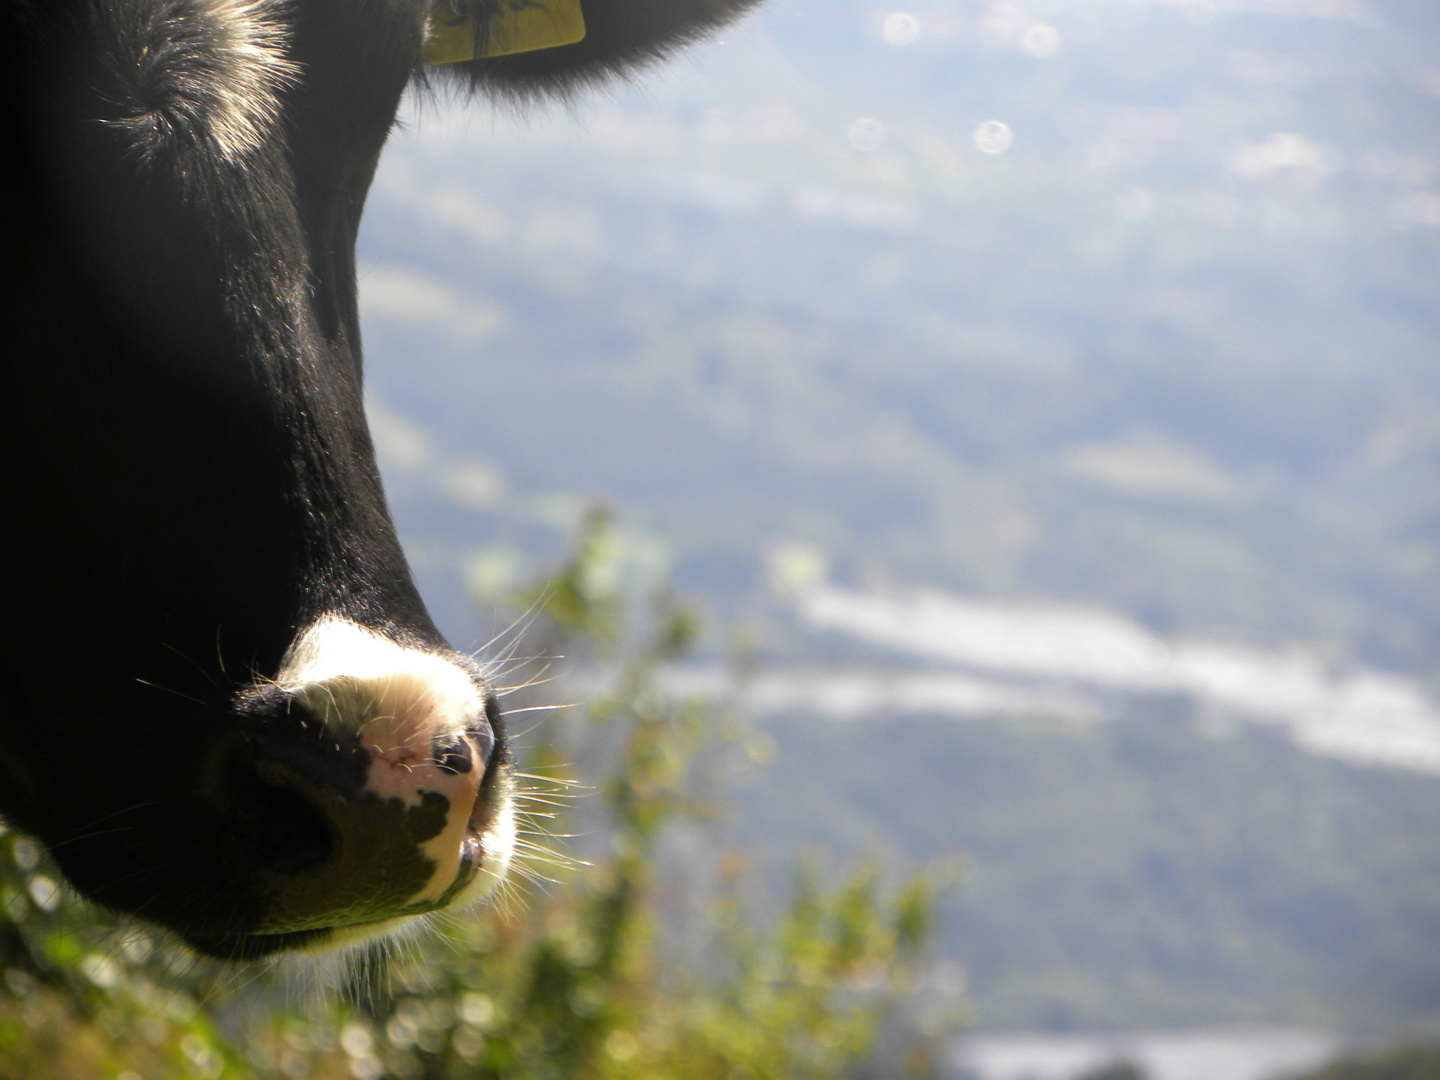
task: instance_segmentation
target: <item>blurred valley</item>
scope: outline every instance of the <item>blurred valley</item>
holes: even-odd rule
[[[982,1030],[1100,1031],[1266,1024],[1363,1038],[1440,1026],[1440,83],[1440,11],[1421,0],[1051,0],[876,5],[845,0],[774,0],[723,39],[598,102],[512,114],[415,100],[376,177],[359,253],[371,414],[394,511],[430,604],[454,642],[481,644],[504,625],[496,601],[555,555],[592,501],[614,506],[622,526],[612,569],[638,596],[670,579],[704,606],[711,636],[672,686],[735,704],[765,729],[774,762],[743,777],[723,836],[783,875],[797,851],[956,861],[961,882],[947,900],[934,993],[964,998]]]

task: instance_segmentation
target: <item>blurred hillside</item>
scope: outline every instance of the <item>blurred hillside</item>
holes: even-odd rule
[[[959,865],[964,887],[942,907],[940,946],[974,1003],[974,1021],[983,1028],[1093,1031],[1266,1023],[1375,1036],[1431,1028],[1440,1017],[1440,979],[1434,945],[1439,916],[1440,844],[1432,825],[1440,813],[1440,786],[1433,779],[1341,765],[1297,753],[1269,735],[1240,731],[1219,739],[1196,730],[1185,707],[1171,701],[1094,730],[1023,720],[981,726],[914,717],[840,726],[810,717],[775,721],[775,766],[740,790],[737,836],[779,873],[794,851],[887,850],[913,860],[947,855]]]
[[[1075,671],[999,669],[974,653],[906,648],[810,618],[796,581],[880,598],[919,588],[1018,610],[1047,605],[1106,612],[1170,647],[1296,657],[1316,687],[1390,686],[1389,703],[1344,712],[1349,747],[1393,721],[1400,698],[1420,745],[1440,745],[1440,23],[1421,0],[1070,0],[881,6],[844,0],[779,0],[717,43],[600,102],[523,117],[420,105],[383,160],[362,238],[361,277],[374,421],[393,505],[430,600],[455,639],[484,641],[465,595],[499,595],[557,550],[591,498],[619,506],[631,531],[617,572],[639,590],[669,570],[712,609],[712,659],[738,627],[761,670],[806,671],[818,687],[880,668],[988,679],[972,707],[891,705],[861,727],[840,727],[819,692],[769,711],[784,770],[757,784],[738,829],[754,843],[963,853],[978,869],[945,932],[948,954],[967,968],[982,1021],[1008,1027],[1271,1020],[1370,1029],[1419,1025],[1440,1015],[1434,776],[1312,757],[1317,703],[1291,700],[1293,744],[1247,726],[1254,700],[1181,681],[1147,689]],[[1053,703],[1081,693],[1085,725]],[[1251,667],[1263,689],[1281,668]]]

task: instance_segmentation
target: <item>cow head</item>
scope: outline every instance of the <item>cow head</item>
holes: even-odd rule
[[[477,0],[187,0],[3,0],[0,70],[9,86],[4,121],[3,386],[0,390],[0,493],[7,538],[0,654],[0,812],[45,842],[80,893],[174,931],[200,951],[234,959],[361,940],[421,913],[479,898],[504,872],[514,838],[503,722],[480,666],[449,648],[426,614],[389,521],[363,411],[353,248],[364,199],[403,90],[418,78],[509,97],[569,90],[650,58],[737,13],[745,0]]]

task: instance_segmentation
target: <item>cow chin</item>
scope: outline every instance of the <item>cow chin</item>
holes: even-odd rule
[[[511,772],[493,699],[461,658],[400,644],[347,620],[327,617],[298,636],[276,677],[253,690],[245,707],[256,721],[214,770],[216,797],[242,837],[233,849],[246,852],[243,873],[257,882],[245,930],[213,934],[203,927],[179,927],[181,936],[200,952],[229,959],[250,959],[282,951],[315,951],[350,946],[397,931],[428,912],[476,903],[503,879],[515,844]]]

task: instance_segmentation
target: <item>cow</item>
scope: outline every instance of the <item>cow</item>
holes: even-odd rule
[[[98,905],[170,931],[200,953],[234,961],[356,944],[482,897],[503,876],[514,846],[511,760],[500,710],[480,664],[448,646],[420,599],[386,507],[364,411],[354,248],[367,189],[406,88],[418,85],[514,100],[566,94],[651,61],[736,17],[751,0],[442,0],[148,0],[0,0],[4,115],[0,488],[7,541],[0,616],[0,814],[46,846],[76,891]]]

